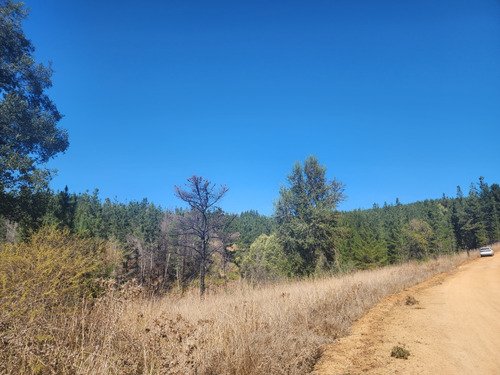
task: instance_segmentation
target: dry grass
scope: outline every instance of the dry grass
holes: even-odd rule
[[[322,345],[348,333],[352,323],[383,297],[425,280],[435,274],[451,269],[464,260],[464,255],[421,263],[411,263],[355,273],[346,276],[287,283],[259,288],[252,288],[244,284],[237,284],[231,292],[208,295],[203,302],[196,296],[181,297],[172,295],[157,299],[141,297],[137,288],[131,286],[118,290],[112,285],[107,285],[110,291],[98,300],[93,307],[82,307],[80,312],[67,319],[48,318],[36,345],[15,350],[36,350],[37,361],[30,364],[18,362],[19,354],[7,343],[0,341],[1,357],[0,374],[40,373],[105,374],[301,374],[309,372],[319,356]]]

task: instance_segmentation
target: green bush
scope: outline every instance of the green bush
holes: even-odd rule
[[[395,346],[393,347],[391,352],[391,356],[400,359],[408,359],[410,352],[404,346]]]

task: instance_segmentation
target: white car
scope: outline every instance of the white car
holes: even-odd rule
[[[493,256],[494,254],[493,250],[489,247],[484,247],[480,249],[480,256],[482,257],[489,256]]]

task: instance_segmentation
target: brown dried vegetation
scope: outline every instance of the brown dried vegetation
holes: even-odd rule
[[[159,298],[147,297],[134,282],[119,286],[112,281],[103,281],[99,287],[106,292],[92,300],[83,294],[70,311],[59,313],[52,309],[41,309],[35,321],[31,319],[30,314],[23,313],[23,326],[10,316],[4,303],[0,312],[0,373],[5,374],[226,374],[303,374],[309,372],[320,355],[322,345],[348,333],[352,323],[383,297],[426,279],[432,275],[453,267],[464,258],[440,258],[426,263],[412,263],[355,273],[344,276],[285,283],[258,288],[254,288],[242,282],[234,284],[229,291],[207,295],[203,302],[194,292],[183,297],[172,294]],[[31,302],[25,299],[17,304],[18,309]],[[5,293],[0,296],[4,302]]]
[[[415,299],[415,297],[408,295],[406,298],[405,304],[408,306],[412,306],[420,303],[419,302],[419,301]]]

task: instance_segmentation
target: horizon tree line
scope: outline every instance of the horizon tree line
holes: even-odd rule
[[[344,198],[344,185],[335,179],[326,179],[326,168],[312,155],[303,164],[296,162],[287,178],[288,184],[280,189],[280,197],[275,205],[275,213],[271,216],[260,215],[256,210],[232,215],[223,211],[219,204],[228,191],[226,185],[219,186],[199,176],[191,176],[183,187],[175,186],[175,196],[189,205],[186,209],[165,210],[146,199],[124,203],[100,198],[98,190],[81,194],[70,193],[68,188],[61,192],[23,190],[16,194],[9,193],[9,206],[15,209],[0,216],[0,237],[2,241],[23,241],[44,226],[53,226],[103,241],[111,242],[122,256],[122,261],[115,265],[113,275],[119,282],[135,278],[139,283],[157,291],[175,288],[181,292],[189,285],[199,285],[201,297],[205,292],[207,275],[211,284],[224,285],[228,279],[247,278],[255,282],[309,276],[313,274],[334,273],[378,267],[414,259],[418,260],[470,250],[500,240],[500,188],[498,184],[488,185],[481,176],[477,184],[471,184],[467,197],[458,186],[456,198],[445,197],[402,205],[397,199],[396,204],[374,205],[373,209],[339,212],[336,205]]]

